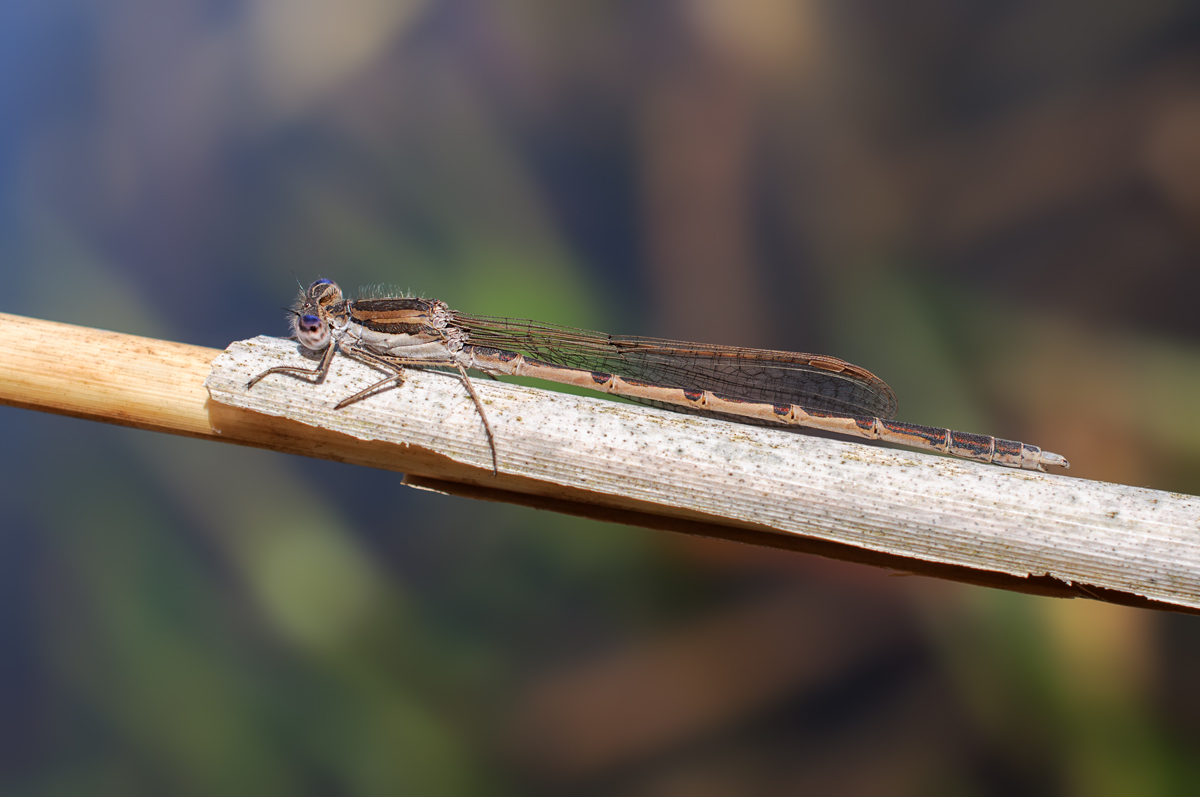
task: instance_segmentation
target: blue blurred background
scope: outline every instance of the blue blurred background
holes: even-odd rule
[[[1200,9],[1186,0],[909,0],[648,0],[643,2],[427,0],[176,0],[4,0],[0,19],[0,311],[218,347],[259,333],[285,334],[282,312],[301,282],[328,275],[346,288],[388,284],[476,313],[513,315],[603,330],[825,353],[865,366],[896,388],[902,419],[1030,441],[1070,457],[1073,476],[1200,494]],[[948,793],[1187,794],[1200,778],[1200,619],[970,588],[817,559],[427,494],[401,487],[397,475],[0,408],[0,791],[6,794],[588,794],[677,795]]]

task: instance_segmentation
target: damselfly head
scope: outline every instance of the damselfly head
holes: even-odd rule
[[[328,324],[319,316],[302,312],[296,312],[292,319],[292,323],[295,336],[303,346],[311,350],[318,351],[327,347],[331,341],[331,336]]]

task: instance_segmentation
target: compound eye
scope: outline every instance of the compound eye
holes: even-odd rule
[[[340,302],[342,298],[342,294],[339,286],[331,280],[322,278],[315,281],[308,287],[307,294],[309,300],[314,302],[321,306],[326,306]]]
[[[321,350],[330,344],[330,334],[327,326],[319,317],[314,315],[305,314],[296,316],[294,320],[294,327],[297,339],[307,348],[311,350]]]

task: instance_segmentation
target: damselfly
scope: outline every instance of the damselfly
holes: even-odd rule
[[[389,374],[385,378],[338,403],[338,410],[390,384],[403,383],[405,367],[453,367],[475,404],[490,443],[494,472],[499,472],[495,435],[468,373],[471,368],[489,375],[527,376],[618,395],[642,403],[740,422],[805,427],[894,443],[988,463],[1041,471],[1048,465],[1070,467],[1064,457],[1021,442],[896,421],[897,400],[888,385],[864,369],[830,356],[693,343],[654,338],[611,335],[528,320],[472,315],[452,310],[442,301],[405,297],[346,300],[335,282],[320,278],[305,290],[290,314],[295,337],[306,349],[324,354],[317,368],[275,367],[254,376],[247,387],[276,372],[324,380],[336,350]]]

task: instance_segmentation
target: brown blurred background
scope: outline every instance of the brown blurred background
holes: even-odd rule
[[[469,312],[521,316],[597,329],[832,354],[868,368],[896,388],[902,419],[1025,440],[1068,456],[1074,476],[1200,494],[1200,7],[1180,0],[909,0],[644,0],[640,2],[427,0],[178,0],[6,0],[0,17],[0,310],[212,346],[285,328],[279,307],[316,276],[431,295]],[[1009,794],[1187,794],[1200,782],[1200,619],[970,588],[805,557],[418,493],[385,474],[0,408],[0,792],[18,794]]]

